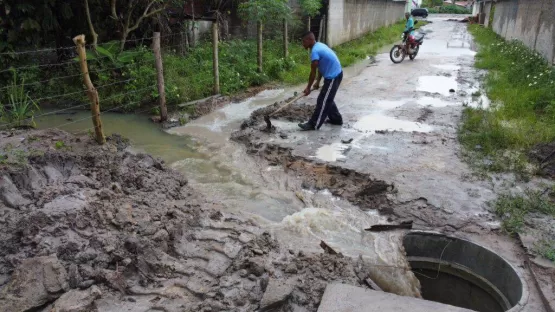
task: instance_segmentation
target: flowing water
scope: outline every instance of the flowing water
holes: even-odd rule
[[[365,212],[343,200],[334,197],[327,191],[315,191],[302,188],[299,177],[292,177],[285,173],[281,166],[263,166],[245,153],[243,146],[229,140],[231,134],[252,111],[290,97],[294,91],[303,90],[300,86],[292,89],[267,90],[240,103],[232,104],[183,126],[164,131],[148,120],[147,116],[107,113],[102,115],[105,134],[118,133],[131,140],[133,149],[145,152],[164,159],[173,168],[181,172],[189,179],[190,185],[210,200],[220,203],[226,210],[247,215],[266,227],[287,247],[294,250],[321,251],[320,240],[324,240],[331,246],[344,254],[356,257],[361,255],[370,263],[376,266],[374,278],[381,281],[392,280],[399,281],[391,289],[399,294],[417,295],[415,278],[406,269],[408,264],[401,249],[400,234],[374,234],[363,230],[386,219],[374,213]],[[91,126],[88,112],[82,111],[64,115],[51,114],[36,119],[39,128],[58,127],[69,132],[82,133]],[[371,64],[372,60],[368,59],[344,71],[346,79],[355,76]],[[322,157],[335,157],[337,147],[322,151]],[[380,266],[389,268],[384,270]]]

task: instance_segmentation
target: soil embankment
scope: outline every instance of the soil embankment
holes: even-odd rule
[[[0,146],[3,156],[0,170],[0,311],[65,311],[78,305],[73,311],[254,311],[267,306],[276,306],[282,311],[288,311],[299,305],[308,311],[316,311],[326,285],[330,280],[359,286],[368,276],[362,262],[338,255],[298,253],[281,248],[279,243],[250,220],[221,211],[218,203],[196,195],[182,176],[151,156],[128,152],[126,141],[113,135],[103,147],[98,146],[87,136],[75,137],[59,130],[0,133]]]

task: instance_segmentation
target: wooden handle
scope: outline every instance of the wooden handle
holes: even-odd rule
[[[284,105],[269,115],[270,116],[272,116],[281,111],[285,108],[292,104],[304,96],[304,92],[303,94],[302,92],[293,99],[289,102]]]

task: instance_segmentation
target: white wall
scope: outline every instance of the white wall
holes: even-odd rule
[[[327,28],[327,41],[329,46],[335,46],[340,44],[357,38],[367,33],[375,30],[381,27],[393,24],[403,18],[406,3],[402,1],[382,0],[330,0],[328,21]]]

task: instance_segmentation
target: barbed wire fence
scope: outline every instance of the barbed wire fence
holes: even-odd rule
[[[100,43],[96,47],[76,40],[76,45],[72,46],[0,53],[0,58],[13,60],[10,65],[0,69],[0,80],[7,83],[0,87],[0,117],[9,116],[0,125],[0,130],[33,125],[35,119],[76,111],[90,110],[91,116],[56,125],[51,128],[62,128],[92,118],[93,125],[77,132],[93,131],[96,142],[101,144],[105,141],[102,129],[101,116],[106,113],[132,111],[136,113],[156,112],[159,121],[168,119],[166,104],[169,96],[171,104],[195,100],[222,92],[220,81],[225,78],[226,93],[247,87],[250,82],[241,80],[241,66],[248,67],[243,71],[252,71],[256,68],[246,66],[245,56],[256,61],[256,53],[252,45],[244,48],[242,41],[253,41],[252,28],[249,34],[249,26],[230,26],[223,30],[217,22],[212,22],[209,32],[195,42],[184,42],[190,31],[165,34],[155,33],[151,36],[126,40],[126,45],[132,48],[119,52],[110,52],[111,47],[120,47],[120,42]],[[273,26],[265,29],[265,35],[275,40],[283,36],[283,28]],[[244,49],[243,53],[237,53],[237,58],[227,54],[222,63],[219,48],[224,44],[228,54],[233,54],[235,49]],[[191,63],[186,71],[173,70],[179,62]],[[67,55],[66,59],[53,61],[60,52]],[[302,24],[303,20],[299,18],[289,22]],[[289,34],[287,41],[299,39]],[[53,109],[39,110],[38,107]]]

